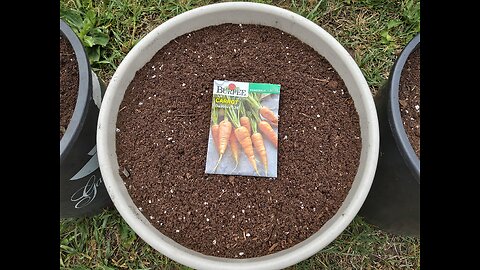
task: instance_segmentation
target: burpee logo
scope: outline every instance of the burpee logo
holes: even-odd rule
[[[214,88],[213,93],[216,94],[229,96],[244,97],[248,97],[248,93],[249,85],[250,84],[241,82],[225,81],[215,80],[214,83]]]

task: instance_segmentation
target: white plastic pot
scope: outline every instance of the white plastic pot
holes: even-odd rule
[[[198,269],[278,269],[288,267],[312,256],[330,243],[346,228],[356,215],[363,203],[370,189],[376,168],[379,148],[379,131],[376,110],[370,90],[361,71],[347,51],[329,34],[319,26],[299,15],[280,8],[264,4],[235,2],[215,4],[201,7],[181,14],[163,23],[143,38],[127,55],[119,66],[108,85],[99,116],[97,135],[98,158],[105,184],[115,206],[124,219],[141,238],[159,252],[180,263]],[[134,204],[120,176],[116,152],[115,133],[118,111],[127,87],[134,77],[137,70],[143,67],[154,55],[161,48],[176,37],[205,27],[222,23],[249,24],[257,24],[275,27],[296,37],[310,46],[327,59],[343,79],[353,100],[360,119],[362,146],[359,168],[351,189],[339,210],[320,230],[304,241],[288,249],[270,255],[244,259],[235,259],[207,256],[178,244],[157,230],[143,215]]]

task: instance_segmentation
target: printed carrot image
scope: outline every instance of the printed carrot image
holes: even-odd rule
[[[230,134],[232,130],[232,124],[229,122],[228,117],[226,117],[221,121],[219,125],[218,138],[218,144],[219,158],[216,165],[215,164],[214,171],[215,171],[219,164],[227,148],[228,143],[230,139]]]
[[[275,126],[278,126],[278,116],[276,116],[274,112],[269,108],[265,106],[261,105],[259,95],[254,93],[247,98],[247,99],[250,105],[254,110],[258,110],[259,113],[266,119]]]
[[[240,82],[232,81],[214,80],[212,102],[210,131],[206,158],[205,173],[217,174],[253,176],[269,177],[273,178],[277,177],[278,116],[280,85],[276,84]]]
[[[267,154],[262,135],[257,131],[257,125],[256,121],[253,121],[251,127],[252,125],[252,129],[253,133],[251,136],[252,141],[255,149],[259,155],[260,156],[260,160],[264,167],[265,176],[267,176],[268,170],[268,163]]]
[[[257,174],[259,175],[256,163],[253,147],[252,141],[248,129],[240,124],[238,116],[238,112],[233,109],[227,109],[226,112],[229,117],[231,117],[233,125],[235,128],[235,135],[241,146],[250,163]]]
[[[213,106],[212,107],[211,117],[212,121],[211,130],[214,143],[218,152],[219,152],[219,133],[218,114],[218,109]]]
[[[232,131],[230,135],[229,145],[233,155],[234,161],[235,159],[235,166],[232,171],[233,172],[237,168],[239,163],[240,149],[239,143],[234,132],[234,128],[232,125]]]

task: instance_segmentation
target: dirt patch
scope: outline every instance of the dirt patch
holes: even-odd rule
[[[73,47],[72,47],[67,38],[60,33],[60,140],[61,140],[67,128],[74,111],[76,103],[79,83],[79,76],[78,65]]]
[[[292,36],[270,27],[251,25],[224,24],[205,28],[177,38],[166,45],[137,73],[127,90],[118,115],[116,144],[120,173],[134,202],[150,222],[163,233],[184,246],[207,255],[235,258],[245,258],[266,255],[291,247],[315,233],[334,215],[346,197],[357,171],[361,148],[359,119],[352,100],[341,78],[328,62],[310,47]],[[277,179],[256,177],[213,175],[204,173],[209,132],[213,79],[225,79],[237,81],[274,83],[281,85],[278,161],[278,175]]]
[[[418,158],[420,158],[420,48],[417,48],[411,53],[406,62],[402,71],[400,81],[399,96],[400,110],[403,124],[409,140]]]

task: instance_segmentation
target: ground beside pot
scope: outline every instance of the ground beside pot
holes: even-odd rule
[[[253,25],[223,24],[183,35],[168,43],[137,73],[127,89],[117,120],[117,153],[121,172],[129,171],[122,177],[135,204],[157,229],[178,243],[206,255],[234,258],[258,257],[286,249],[306,239],[319,230],[338,210],[350,189],[358,168],[361,148],[359,119],[352,100],[341,78],[328,62],[311,48],[292,36],[272,27]],[[213,79],[225,79],[237,81],[277,83],[281,85],[279,137],[279,176],[275,179],[204,174],[208,140]]]

